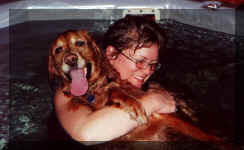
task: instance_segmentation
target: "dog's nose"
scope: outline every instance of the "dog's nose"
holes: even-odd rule
[[[73,67],[76,65],[77,65],[78,56],[74,54],[70,54],[68,55],[64,58],[64,62],[69,65]]]

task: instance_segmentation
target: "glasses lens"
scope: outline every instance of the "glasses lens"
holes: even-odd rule
[[[143,61],[137,61],[136,63],[137,67],[143,69],[143,68],[147,68],[149,66],[152,71],[159,70],[161,66],[161,64],[159,63],[148,64],[147,62],[142,60]]]
[[[147,63],[143,60],[137,60],[136,63],[137,68],[142,68],[140,69],[145,68],[147,67]]]
[[[151,67],[149,68],[153,71],[158,70],[161,68],[161,64],[159,63],[148,64],[145,60],[139,60],[133,59],[123,53],[121,53],[121,54],[131,61],[135,63],[137,68],[144,69],[148,67],[149,66]]]

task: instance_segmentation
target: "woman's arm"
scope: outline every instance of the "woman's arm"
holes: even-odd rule
[[[54,101],[55,101],[55,107],[57,115],[63,127],[70,136],[75,140],[88,145],[112,140],[121,136],[127,133],[134,128],[138,126],[137,122],[130,118],[129,114],[122,110],[111,107],[105,107],[99,110],[92,112],[88,106],[81,105],[79,109],[75,110],[75,111],[68,109],[68,103],[71,99],[65,96],[62,91],[57,91]],[[163,107],[167,107],[161,101],[162,96],[158,94],[152,94],[144,97],[141,101],[146,111],[148,116],[153,112],[158,111]],[[96,142],[88,142],[90,141],[98,141]],[[170,107],[172,106],[167,106]]]

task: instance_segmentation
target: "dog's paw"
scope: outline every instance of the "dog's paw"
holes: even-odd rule
[[[113,106],[115,106],[115,107],[123,110],[128,113],[129,113],[130,117],[134,120],[135,120],[141,125],[147,123],[148,119],[147,121],[147,116],[146,112],[140,102],[132,98],[128,98],[130,97],[126,98],[126,100],[120,99],[113,99]]]
[[[139,101],[133,100],[132,99],[133,103],[132,105],[126,105],[124,106],[127,110],[130,115],[131,115],[134,120],[135,120],[140,124],[146,124],[147,122],[147,116],[145,111],[141,104],[142,103],[137,102]]]

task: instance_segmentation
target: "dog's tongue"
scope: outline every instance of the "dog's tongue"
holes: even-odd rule
[[[88,80],[87,82],[85,71],[83,69],[80,69],[76,70],[72,70],[70,74],[70,75],[72,79],[71,87],[71,91],[72,95],[76,96],[80,96],[85,94],[88,89]]]

